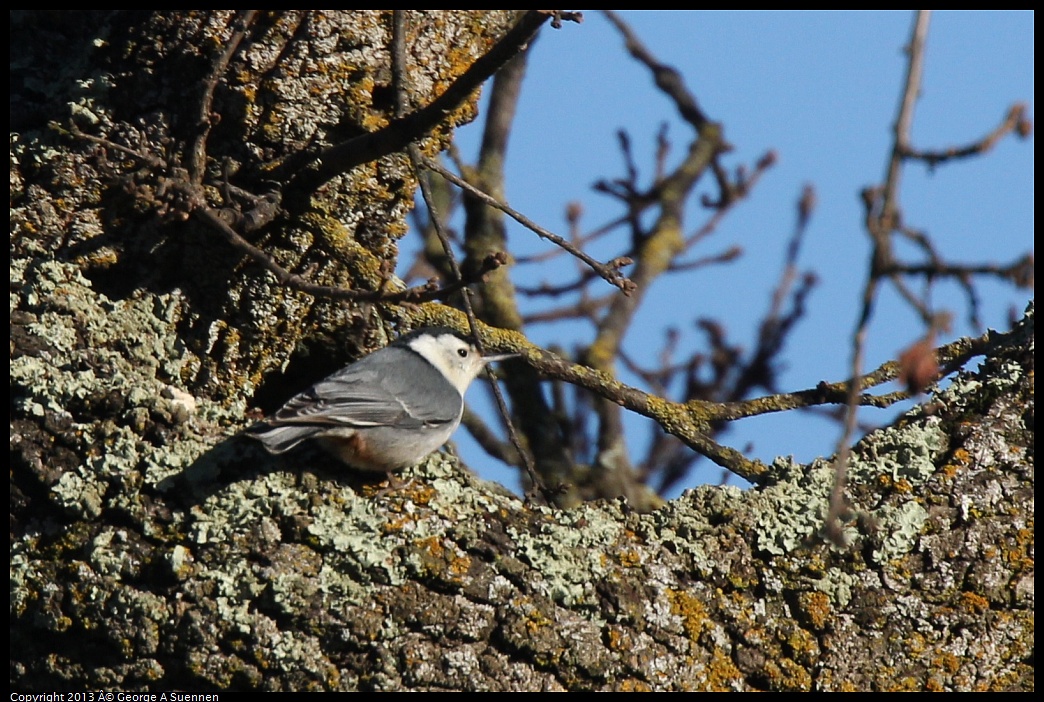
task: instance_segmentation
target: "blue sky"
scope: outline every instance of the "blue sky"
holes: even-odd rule
[[[750,349],[779,273],[803,185],[815,187],[818,204],[804,242],[799,266],[820,276],[806,317],[789,340],[780,390],[795,390],[845,378],[850,362],[850,339],[866,274],[867,242],[859,193],[866,186],[882,182],[905,68],[902,48],[909,38],[913,15],[906,11],[854,12],[622,11],[622,16],[659,60],[678,68],[707,116],[721,123],[734,151],[722,161],[727,168],[752,164],[770,149],[780,157],[753,192],[690,257],[709,256],[738,244],[746,255],[730,265],[662,278],[652,287],[624,344],[629,355],[653,365],[667,325],[682,331],[681,349],[704,348],[693,320],[710,316],[724,322],[732,340]],[[621,213],[618,203],[591,190],[592,183],[625,173],[614,133],[626,128],[646,184],[652,171],[655,135],[666,120],[673,149],[668,163],[677,164],[692,134],[672,105],[652,84],[648,70],[627,56],[620,36],[599,13],[586,11],[584,24],[543,29],[533,49],[508,154],[506,195],[511,205],[549,229],[565,235],[564,207],[573,200],[583,203],[585,231],[609,221]],[[932,14],[922,92],[913,126],[914,146],[924,148],[959,146],[978,139],[998,125],[1011,103],[1025,102],[1034,116],[1033,12],[939,11]],[[1033,248],[1033,142],[1007,137],[988,155],[941,166],[932,174],[921,164],[907,165],[900,199],[906,223],[927,233],[950,262],[1008,262]],[[781,453],[805,460],[831,452],[839,434],[834,425],[801,413],[737,422],[721,440],[766,461]],[[924,331],[914,313],[886,290],[870,330],[867,365],[870,369],[894,356]],[[987,326],[1005,327],[1009,307],[1021,311],[1033,293],[980,279],[983,321]],[[591,325],[576,322],[534,326],[526,331],[535,343],[568,345],[592,339]],[[571,280],[576,264],[562,257],[554,265],[514,269],[516,284]],[[952,284],[936,285],[933,302],[956,313],[955,335],[971,334],[964,295]],[[495,470],[461,430],[456,439],[467,463],[486,477],[515,485],[512,474]],[[545,251],[548,245],[512,222],[509,245],[515,255]],[[628,419],[628,439],[635,457],[642,454],[648,431],[644,418]],[[471,160],[477,151],[478,127],[457,132],[462,155]],[[710,216],[694,199],[687,212],[686,231],[693,232]],[[720,471],[703,461],[689,485],[720,480]],[[888,422],[892,413],[861,414],[863,421]],[[605,258],[620,252],[613,245],[594,251]],[[711,183],[703,180],[696,193],[714,193]],[[468,400],[479,400],[482,392],[474,389]]]

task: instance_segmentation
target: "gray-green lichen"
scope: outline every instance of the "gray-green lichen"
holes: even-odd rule
[[[250,640],[250,652],[191,658],[209,684],[260,685],[271,669],[316,671],[294,685],[341,689],[360,685],[318,630],[342,627],[349,648],[433,651],[416,639],[414,617],[431,608],[429,636],[467,636],[439,653],[464,677],[476,660],[488,665],[485,637],[495,628],[508,649],[493,655],[507,657],[526,651],[552,666],[607,680],[635,670],[652,687],[672,687],[671,669],[714,687],[743,688],[744,672],[700,653],[703,640],[748,666],[721,619],[741,621],[748,638],[797,670],[798,640],[778,627],[794,618],[776,597],[800,591],[808,621],[857,637],[848,608],[871,606],[877,619],[917,621],[929,627],[939,614],[913,594],[867,605],[868,593],[909,580],[909,557],[952,550],[924,491],[948,459],[961,471],[993,470],[1024,455],[994,430],[980,433],[973,462],[952,445],[945,409],[967,410],[967,391],[1003,391],[1027,375],[1007,361],[997,364],[1007,380],[987,382],[961,377],[934,398],[941,411],[926,417],[918,410],[858,444],[850,477],[854,509],[867,512],[875,526],[868,534],[849,523],[850,550],[822,549],[815,542],[834,477],[830,460],[801,465],[784,458],[773,463],[774,484],[756,489],[702,487],[650,515],[629,514],[614,502],[563,511],[523,505],[509,494],[486,487],[438,455],[402,476],[407,485],[382,497],[335,474],[286,472],[294,463],[270,462],[253,445],[222,441],[238,420],[221,406],[170,385],[180,366],[177,344],[126,342],[125,330],[146,312],[169,309],[163,301],[107,300],[65,266],[50,264],[37,283],[22,283],[49,324],[26,324],[27,333],[44,339],[38,356],[16,358],[11,377],[26,415],[65,417],[72,436],[100,449],[49,486],[55,502],[78,520],[102,522],[114,510],[141,521],[139,528],[105,526],[73,543],[84,608],[44,608],[38,621],[49,632],[69,631],[87,613],[103,608],[126,620],[104,638],[142,662],[133,679],[163,679],[164,664],[155,654],[171,617],[167,600],[129,585],[154,566],[168,574],[195,621],[227,640]],[[37,608],[52,576],[34,554],[35,532],[12,545],[12,613]],[[961,494],[953,513],[963,523],[976,523],[1008,504],[1004,489]],[[78,422],[79,404],[99,393],[120,394],[115,415],[97,425]],[[160,421],[171,431],[165,446],[142,439],[144,426]],[[398,686],[397,666],[389,660],[373,672],[390,687]],[[783,564],[803,562],[816,552],[822,563],[804,574],[788,573]],[[132,673],[111,665],[95,675],[118,684]],[[1004,594],[1005,585],[986,573],[978,576],[986,593]],[[156,498],[171,503],[162,523],[148,517]],[[861,569],[851,570],[846,554],[864,552],[871,556]],[[153,333],[170,333],[174,319],[158,313]],[[955,575],[933,581],[935,593],[961,585]],[[88,350],[70,342],[84,331],[93,339]],[[805,686],[780,670],[779,687]],[[237,476],[246,464],[263,462],[269,467]],[[478,556],[491,548],[499,555],[488,562]],[[461,611],[454,623],[441,618],[449,611]],[[438,585],[414,595],[419,582]],[[16,260],[11,277],[28,268]],[[60,352],[71,360],[46,363]]]
[[[607,561],[621,545],[622,527],[604,509],[580,506],[553,520],[540,521],[536,530],[507,530],[518,546],[517,553],[541,574],[542,581],[538,586],[544,595],[568,605],[592,605],[597,601],[593,586],[608,575]]]
[[[781,478],[774,484],[758,491],[760,502],[757,543],[758,547],[768,553],[778,555],[791,553],[804,546],[822,527],[827,510],[829,495],[835,481],[835,469],[830,461],[819,459],[807,465],[796,464],[792,458],[776,458],[771,467]]]
[[[949,690],[1024,685],[1032,652],[1033,515],[1031,399],[1018,394],[1033,374],[1010,347],[980,374],[965,373],[934,398],[935,416],[918,410],[857,446],[850,478],[850,502],[875,528],[849,524],[850,550],[829,548],[814,539],[833,477],[829,462],[775,462],[775,484],[751,491],[704,486],[646,516],[615,502],[562,511],[533,506],[478,481],[454,461],[435,455],[386,492],[306,451],[277,459],[231,436],[251,421],[243,415],[266,370],[286,369],[296,348],[313,334],[380,319],[379,311],[314,302],[249,269],[192,223],[179,227],[114,196],[98,153],[37,128],[11,137],[12,529],[9,569],[13,687],[152,689],[786,689],[889,688],[911,675]],[[345,130],[383,124],[390,108],[373,103],[373,84],[387,85],[387,11],[265,15],[227,87],[242,104],[222,125],[243,132],[223,142],[230,168],[246,159],[264,160],[291,137],[323,144]],[[135,43],[149,32],[100,32],[118,44],[116,58],[149,56],[84,99],[81,71],[54,44],[22,62],[64,111],[76,102],[98,132],[159,153],[173,121],[161,111],[120,113],[182,94],[206,63],[196,50],[219,45],[232,29],[230,12],[149,14],[164,42]],[[331,182],[312,215],[261,242],[287,264],[333,282],[391,256],[412,196],[412,176],[399,153]],[[455,28],[443,36],[433,24],[420,27],[411,70],[418,105],[465,67],[511,20],[509,13],[411,15]],[[157,80],[163,51],[183,41],[191,79]],[[1032,347],[1032,308],[1021,326]],[[85,13],[91,22],[130,16]]]

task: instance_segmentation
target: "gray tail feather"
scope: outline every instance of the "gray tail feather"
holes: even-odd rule
[[[293,448],[303,441],[311,437],[316,431],[315,427],[306,426],[273,426],[265,422],[261,422],[246,429],[244,435],[260,441],[268,452],[272,454],[281,454]]]

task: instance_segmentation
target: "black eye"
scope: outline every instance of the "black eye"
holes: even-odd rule
[[[465,359],[468,355],[468,350],[464,348],[460,348],[457,352],[460,357]]]

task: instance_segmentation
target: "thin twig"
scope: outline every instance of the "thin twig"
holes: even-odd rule
[[[739,246],[733,246],[718,254],[703,257],[687,261],[672,262],[668,267],[668,272],[673,273],[693,270],[711,265],[728,263],[734,261],[743,255],[743,248]]]
[[[970,157],[982,154],[992,149],[999,140],[1009,133],[1014,132],[1022,138],[1026,138],[1032,131],[1032,123],[1026,118],[1027,106],[1021,102],[1010,107],[1001,123],[993,130],[981,139],[961,147],[952,147],[941,150],[915,150],[907,144],[901,152],[902,158],[920,160],[925,161],[929,168],[933,168],[939,164],[950,160]]]
[[[290,190],[311,193],[330,180],[360,165],[402,150],[424,136],[467,100],[480,85],[527,45],[546,20],[554,15],[554,11],[530,10],[487,52],[480,57],[439,96],[427,105],[408,114],[400,115],[385,127],[324,149],[293,174],[288,185]],[[575,14],[561,18],[579,22]]]
[[[479,445],[486,453],[508,465],[519,467],[524,465],[517,447],[508,441],[503,441],[497,437],[494,431],[477,415],[465,406],[461,422]]]
[[[552,497],[546,492],[528,454],[523,448],[511,421],[508,409],[498,385],[492,368],[487,368],[486,372],[500,413],[504,420],[511,443],[515,448],[532,484],[532,492],[527,499],[538,491],[549,505]],[[396,111],[405,110],[405,15],[403,10],[395,10],[392,46],[393,77],[395,81]],[[418,177],[421,192],[434,230],[443,245],[447,261],[457,282],[463,279],[451,245],[439,219],[439,215],[427,179]],[[479,324],[474,312],[467,288],[462,288],[461,298],[475,342],[480,353],[484,352],[482,337],[479,332]],[[414,142],[407,145],[407,152],[415,173],[419,174],[422,157]]]
[[[505,421],[511,443],[517,450],[524,468],[531,482],[531,492],[527,494],[527,499],[539,492],[548,505],[553,503],[553,495],[546,490],[536,471],[528,454],[523,448],[513,424],[509,419]],[[434,209],[434,203],[426,180],[421,177],[420,181],[422,196],[429,211],[434,213],[431,221],[437,235],[444,245],[448,261],[456,276],[460,278],[460,271],[450,244]],[[472,333],[481,352],[483,352],[479,323],[476,317],[466,287],[461,297]],[[506,418],[510,416],[507,406],[491,369],[486,369],[500,414]],[[424,161],[416,146],[411,144],[408,148],[411,161],[415,170],[419,170]]]
[[[804,275],[798,288],[791,293],[798,276],[797,262],[802,242],[815,207],[815,192],[811,185],[806,184],[798,201],[796,224],[788,245],[783,268],[778,282],[773,292],[769,309],[760,324],[757,346],[749,361],[744,363],[734,384],[729,399],[737,400],[743,397],[755,387],[760,386],[769,391],[776,391],[772,362],[781,352],[789,333],[804,315],[806,299],[816,283],[815,275],[808,273]],[[792,304],[790,311],[784,314],[783,307],[789,297]]]
[[[541,237],[550,241],[581,260],[593,269],[604,279],[628,294],[635,289],[635,284],[620,272],[619,268],[633,262],[627,258],[617,258],[603,264],[570,244],[567,240],[539,226],[517,211],[477,188],[431,159],[423,159],[420,165],[433,171],[487,204],[505,213]]]
[[[695,185],[725,148],[721,126],[707,119],[676,70],[657,61],[627,25],[610,11],[605,14],[623,36],[627,48],[633,57],[649,69],[657,86],[672,99],[682,116],[694,129],[696,136],[679,166],[654,185],[649,194],[638,194],[636,184],[624,182],[618,194],[627,204],[636,265],[632,274],[637,290],[632,296],[617,296],[599,320],[595,338],[585,352],[586,359],[594,368],[611,375],[624,338],[645,295],[655,280],[668,271],[670,263],[685,250],[685,239],[682,232],[686,204]],[[620,405],[601,396],[594,404],[599,420],[596,464],[613,480],[629,481],[634,479],[624,435]],[[635,214],[634,201],[647,196],[654,199],[659,211],[653,225],[646,227]],[[702,429],[692,434],[694,442],[689,445],[706,455],[721,448]]]
[[[713,232],[726,215],[742,200],[749,196],[755,186],[760,180],[766,171],[774,165],[777,161],[775,152],[771,151],[761,157],[755,165],[754,171],[750,176],[743,179],[739,187],[731,186],[726,178],[722,175],[717,177],[722,197],[720,203],[714,203],[714,212],[710,219],[695,232],[686,238],[686,248],[690,248]],[[716,177],[719,169],[715,168]],[[724,193],[730,193],[727,197]]]
[[[271,273],[282,284],[294,290],[317,297],[362,302],[403,303],[419,303],[443,299],[463,289],[468,285],[481,280],[481,276],[505,263],[507,258],[490,258],[484,271],[478,271],[474,279],[458,279],[442,288],[433,282],[395,292],[354,290],[338,287],[316,284],[297,274],[288,271],[277,263],[271,256],[247,241],[228,225],[216,210],[202,205],[191,210],[194,215],[222,235],[225,240]]]
[[[589,282],[597,276],[595,272],[589,269],[584,269],[577,280],[557,285],[550,285],[546,281],[537,286],[516,286],[517,292],[533,297],[539,296],[556,297],[566,294],[585,290]]]
[[[582,249],[592,242],[612,232],[615,228],[628,221],[630,215],[622,215],[586,234],[578,235],[575,239],[571,237],[571,241],[576,248]],[[518,256],[515,260],[518,265],[541,263],[568,252],[560,248],[552,248],[542,252],[526,256]]]
[[[894,380],[899,376],[901,369],[897,361],[891,360],[882,364],[872,372],[857,378],[831,383],[822,382],[814,388],[791,392],[768,395],[754,399],[724,403],[715,406],[712,415],[716,420],[733,420],[765,414],[828,404],[841,404],[848,405],[850,388],[855,387],[857,394],[856,405],[883,408],[910,398],[910,393],[902,392],[879,395],[861,394],[866,390]],[[972,338],[961,338],[933,350],[949,373],[961,367],[972,357],[983,354],[994,339],[1004,337],[993,332]]]
[[[202,184],[205,173],[206,161],[206,142],[215,120],[212,114],[212,108],[215,90],[226,70],[228,65],[257,14],[258,10],[248,10],[236,20],[234,29],[227,42],[224,52],[214,62],[210,72],[204,80],[197,117],[196,129],[197,133],[187,158],[187,168],[190,181],[197,185]]]
[[[868,326],[876,299],[882,269],[892,260],[890,234],[898,222],[898,195],[903,153],[909,149],[910,134],[915,104],[919,95],[923,66],[924,46],[930,18],[930,11],[922,10],[917,13],[910,41],[907,50],[909,58],[905,85],[894,130],[895,137],[884,186],[880,198],[880,211],[875,213],[872,207],[874,197],[865,197],[868,206],[866,220],[873,247],[869,276],[864,291],[861,312],[853,335],[851,367],[851,381],[848,388],[847,409],[842,432],[837,442],[835,463],[835,480],[823,529],[824,535],[836,545],[845,544],[841,522],[842,516],[848,511],[844,495],[851,438],[854,432],[858,414],[859,390],[857,380],[861,374]]]
[[[894,263],[884,270],[889,274],[912,275],[923,276],[931,278],[946,277],[963,278],[976,275],[988,275],[1007,280],[1021,287],[1027,287],[1032,284],[1032,277],[1034,261],[1032,254],[1025,254],[1007,266],[989,263],[961,265],[957,264],[948,264],[940,261],[927,264],[902,264]]]
[[[673,100],[682,118],[698,131],[702,131],[708,120],[692,95],[685,87],[681,76],[673,67],[660,63],[644,46],[633,31],[611,9],[602,12],[624,37],[627,49],[633,57],[643,63],[652,71],[656,85]]]
[[[525,314],[522,320],[527,324],[533,324],[553,322],[574,318],[583,318],[593,320],[598,312],[611,302],[612,294],[594,298],[588,297],[580,300],[574,304],[550,309],[540,312]]]
[[[920,94],[924,62],[924,48],[932,11],[922,10],[917,12],[910,41],[907,47],[908,61],[905,85],[894,129],[894,141],[886,175],[881,216],[891,225],[896,224],[895,217],[897,207],[903,155],[910,151],[910,137],[915,106]]]
[[[69,133],[76,137],[96,144],[106,148],[113,149],[133,158],[156,170],[164,169],[167,165],[163,160],[149,154],[143,153],[104,138],[99,137],[83,132],[75,123],[71,123],[69,127]],[[55,129],[61,130],[63,128],[53,121],[50,126]]]
[[[504,254],[487,256],[472,274],[464,278],[458,275],[455,281],[440,288],[433,280],[424,285],[393,292],[382,289],[372,291],[354,290],[317,284],[285,269],[268,254],[250,243],[231,227],[227,220],[233,217],[228,211],[209,207],[199,187],[182,178],[160,178],[164,189],[183,195],[181,207],[185,216],[192,214],[219,233],[227,242],[267,270],[282,284],[292,289],[317,297],[362,302],[411,303],[415,304],[443,299],[481,280],[484,275],[505,264],[508,260]],[[154,156],[139,152],[106,139],[84,133],[74,123],[69,130],[74,136],[129,155],[158,170],[167,165]]]

